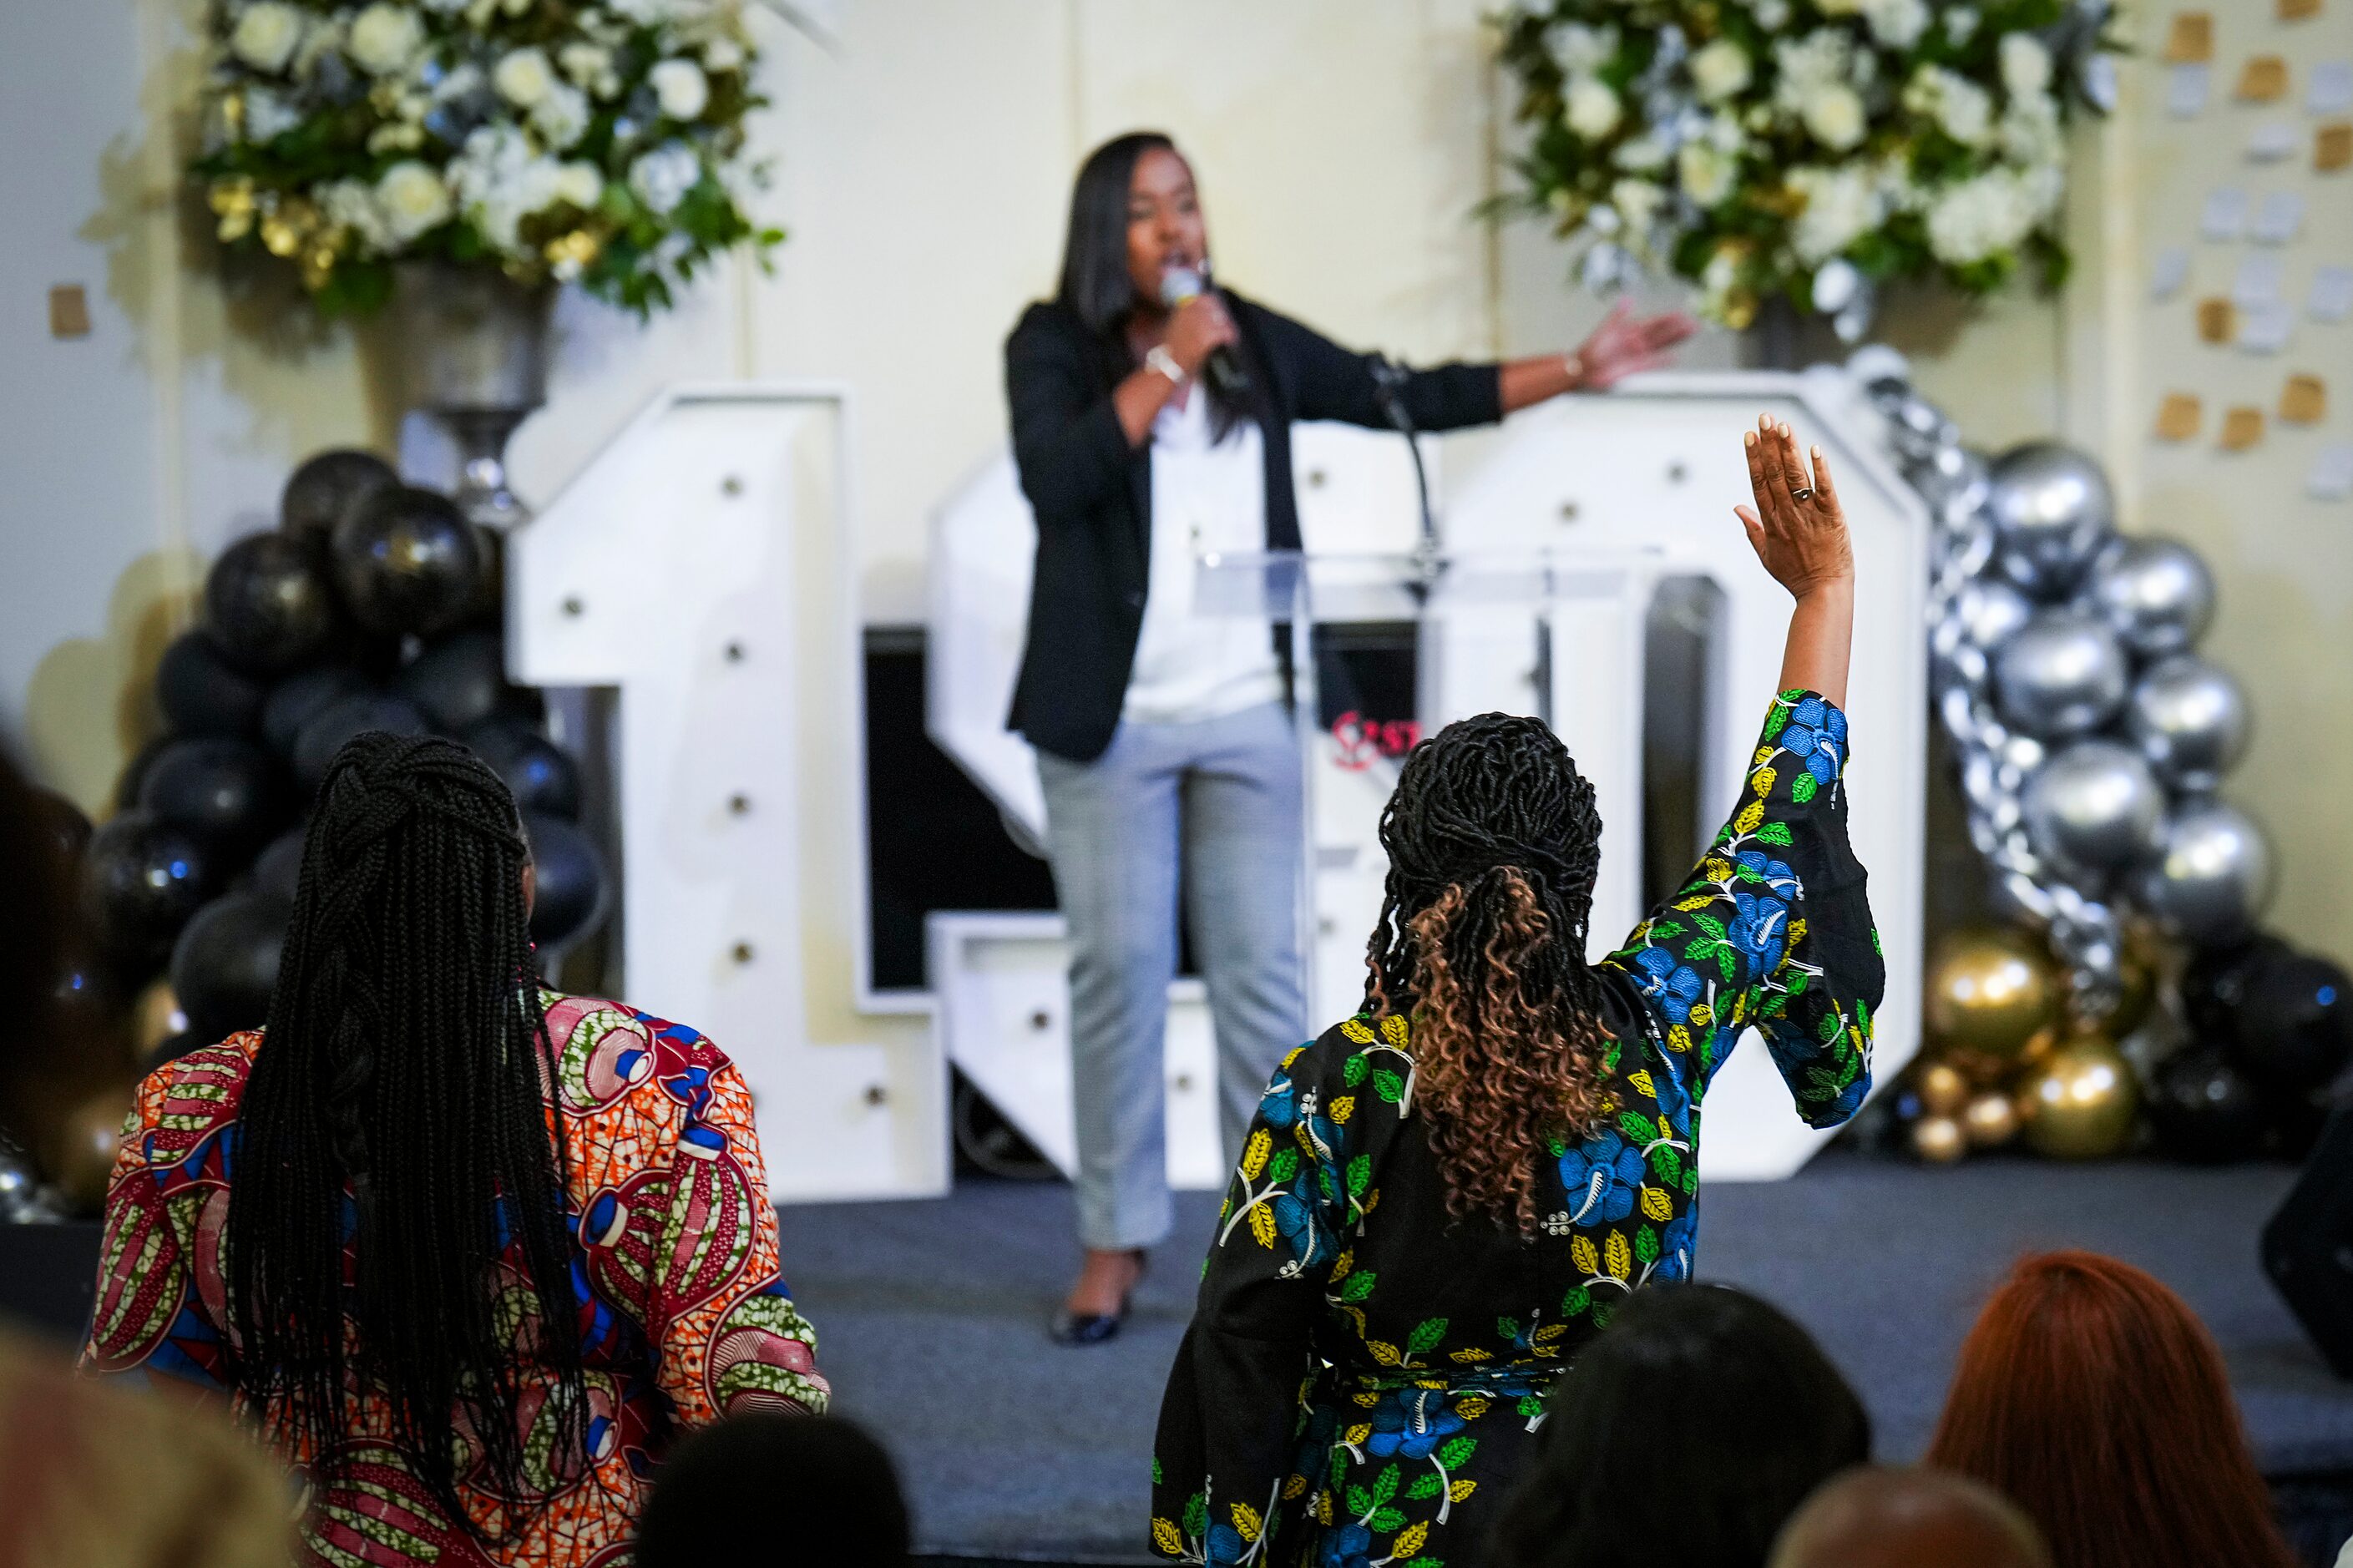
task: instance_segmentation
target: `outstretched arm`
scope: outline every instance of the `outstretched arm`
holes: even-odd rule
[[[1696,322],[1680,310],[1645,318],[1635,318],[1629,303],[1622,299],[1581,345],[1570,354],[1547,354],[1507,362],[1498,367],[1502,411],[1507,414],[1571,391],[1605,391],[1628,375],[1666,366],[1671,361],[1669,351],[1696,331]]]
[[[1847,680],[1853,593],[1852,554],[1834,489],[1818,448],[1809,474],[1787,426],[1765,418],[1746,437],[1756,508],[1736,508],[1762,563],[1794,596],[1779,687],[1753,754],[1741,801],[1690,876],[1606,963],[1625,972],[1667,1047],[1664,1061],[1696,1102],[1744,1026],[1757,1027],[1804,1120],[1818,1128],[1834,1125],[1853,1112],[1869,1089],[1873,1013],[1883,997],[1884,975],[1861,868],[1847,839],[1844,788],[1849,722],[1841,708]]]
[[[1763,565],[1796,599],[1787,635],[1778,689],[1813,690],[1841,708],[1845,701],[1851,654],[1853,604],[1853,563],[1848,531],[1827,462],[1819,446],[1811,447],[1811,472],[1800,458],[1788,424],[1760,416],[1757,429],[1744,436],[1755,506],[1735,508]]]

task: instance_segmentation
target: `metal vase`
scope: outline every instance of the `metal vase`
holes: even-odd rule
[[[398,270],[392,310],[410,405],[429,411],[448,429],[459,451],[460,477],[455,499],[470,520],[503,530],[529,515],[509,485],[503,453],[512,431],[544,401],[554,287],[526,288],[491,269],[427,262],[405,264]]]

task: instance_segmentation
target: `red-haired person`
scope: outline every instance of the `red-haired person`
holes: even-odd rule
[[[2268,1490],[2254,1467],[2219,1350],[2200,1321],[2177,1294],[2147,1272],[2094,1253],[2062,1251],[2023,1258],[1986,1305],[1962,1347],[1957,1373],[1925,1463],[1979,1479],[2017,1501],[2046,1535],[2056,1568],[2293,1568],[2298,1560],[2275,1526]]]

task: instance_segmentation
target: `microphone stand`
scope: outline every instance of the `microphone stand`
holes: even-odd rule
[[[1385,417],[1405,439],[1411,458],[1417,488],[1420,538],[1412,555],[1418,579],[1413,587],[1417,600],[1424,600],[1444,568],[1440,558],[1440,550],[1423,458],[1419,447],[1418,431],[1401,394],[1408,372],[1377,352],[1365,356],[1377,403]]]

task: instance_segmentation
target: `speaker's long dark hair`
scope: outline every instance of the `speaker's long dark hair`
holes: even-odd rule
[[[1104,343],[1107,355],[1126,373],[1140,363],[1126,340],[1125,328],[1140,301],[1128,265],[1129,202],[1136,163],[1148,152],[1164,151],[1182,156],[1170,137],[1160,132],[1140,131],[1122,134],[1100,145],[1084,160],[1075,180],[1056,301],[1072,311]],[[1221,441],[1240,418],[1258,413],[1254,396],[1264,379],[1253,371],[1250,380],[1253,397],[1240,404],[1227,398],[1204,380],[1196,392],[1208,395],[1212,438]],[[1246,342],[1234,345],[1235,352],[1248,360]]]
[[[275,1444],[313,1457],[314,1480],[332,1480],[361,1388],[389,1400],[397,1447],[453,1522],[487,1538],[529,1519],[549,1486],[577,1476],[586,1411],[565,1205],[566,1150],[545,1109],[554,1067],[533,972],[522,879],[527,856],[512,795],[491,770],[454,742],[364,733],[338,752],[318,794],[266,1034],[244,1092],[225,1247],[237,1384]],[[456,1487],[469,1479],[503,1500],[501,1520],[470,1521]],[[530,1426],[547,1445],[534,1481]],[[521,1269],[499,1267],[511,1246]]]
[[[1556,1137],[1582,1137],[1603,1116],[1603,1063],[1609,1042],[1601,1016],[1601,987],[1585,955],[1601,826],[1592,789],[1553,731],[1536,720],[1490,712],[1451,724],[1410,752],[1378,826],[1389,864],[1382,911],[1368,945],[1367,1006],[1411,1017],[1417,1080],[1451,1213],[1483,1212],[1530,1235],[1540,1223],[1538,1170]]]

